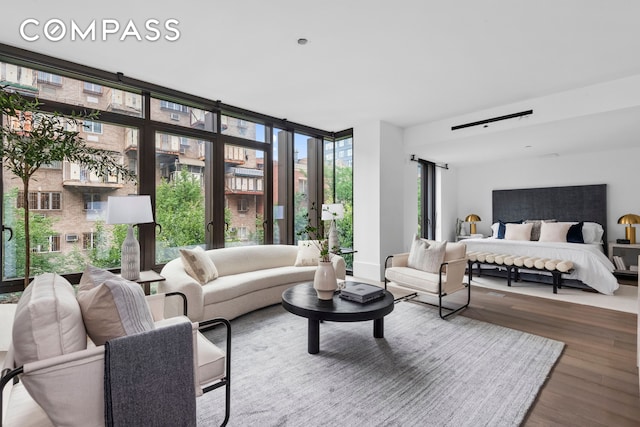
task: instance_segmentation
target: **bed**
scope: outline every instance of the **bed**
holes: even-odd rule
[[[499,223],[552,219],[560,222],[589,223],[589,231],[598,223],[602,226],[600,234],[596,236],[594,243],[576,243],[510,240],[493,237],[474,239],[464,239],[468,252],[488,252],[513,255],[568,260],[574,263],[574,270],[564,278],[563,286],[589,287],[603,294],[612,295],[619,286],[617,280],[613,274],[614,267],[605,254],[606,230],[607,219],[606,210],[606,184],[591,185],[503,190],[494,190],[492,195],[493,213],[493,224]],[[548,282],[550,277],[521,268],[520,279]],[[506,272],[486,267],[482,273],[504,275]]]

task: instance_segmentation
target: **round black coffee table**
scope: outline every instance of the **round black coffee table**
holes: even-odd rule
[[[289,312],[308,319],[308,353],[315,354],[319,352],[319,335],[320,321],[353,322],[373,320],[373,334],[375,338],[384,338],[384,316],[394,310],[394,298],[392,294],[385,290],[384,297],[367,303],[358,303],[342,299],[336,293],[332,300],[319,300],[313,287],[313,283],[309,282],[294,286],[284,291],[282,295],[282,305]],[[357,282],[347,282],[348,286]]]

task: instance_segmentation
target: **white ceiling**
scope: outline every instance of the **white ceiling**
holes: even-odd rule
[[[106,2],[32,0],[24,10],[16,7],[4,13],[0,33],[1,42],[136,78],[273,116],[334,132],[369,121],[382,120],[402,128],[634,75],[640,74],[640,2],[633,0],[565,0],[561,1],[481,0],[435,1],[431,0],[243,0],[209,1],[202,0],[141,2],[117,0]],[[69,24],[72,20],[85,27],[91,20],[116,19],[123,25],[132,18],[143,36],[146,19],[178,19],[181,34],[178,42],[122,40],[112,35],[108,41],[71,40],[26,42],[20,37],[18,27],[27,18],[39,19],[42,24],[55,17]],[[586,119],[556,124],[567,131],[569,140],[582,140],[575,128],[594,122]],[[619,130],[622,118],[610,112],[597,132],[602,135],[609,119]],[[625,112],[624,128],[639,132],[636,116]],[[553,125],[548,124],[535,130],[542,136],[555,134]],[[445,157],[460,155],[464,150],[442,147]],[[593,126],[585,126],[590,129],[589,138],[597,146]],[[310,41],[304,46],[296,44],[300,36]]]

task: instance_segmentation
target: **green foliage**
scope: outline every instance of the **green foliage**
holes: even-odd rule
[[[259,214],[256,215],[255,224],[256,230],[255,235],[250,236],[251,240],[257,244],[264,244],[264,219],[263,215]]]
[[[162,261],[166,261],[178,256],[175,248],[204,243],[205,233],[203,221],[205,216],[204,203],[204,196],[199,182],[183,168],[175,181],[168,182],[164,181],[156,188],[156,221],[163,226],[161,233],[156,236],[157,246],[159,252],[158,259]]]
[[[344,215],[343,219],[337,220],[336,223],[338,230],[340,247],[353,247],[353,176],[352,167],[336,166],[336,200],[344,205]],[[352,268],[353,257],[352,253],[344,256],[348,268]]]
[[[4,87],[0,87],[0,109],[7,117],[0,127],[0,139],[4,140],[0,148],[4,167],[15,176],[21,179],[23,185],[24,227],[24,287],[28,286],[31,264],[30,214],[28,200],[30,179],[42,165],[65,160],[73,163],[77,163],[92,171],[99,176],[115,175],[127,179],[135,179],[134,174],[121,164],[119,153],[88,146],[79,135],[78,129],[82,126],[83,120],[96,120],[97,113],[82,113],[64,116],[59,113],[42,112],[40,102],[36,99],[30,99],[11,92]]]
[[[107,229],[103,221],[97,221],[95,224],[95,237],[94,246],[89,251],[89,259],[92,265],[102,268],[110,268],[119,266],[121,259],[121,247],[127,232],[128,226],[123,224],[114,225],[111,230]]]
[[[320,260],[324,262],[330,261],[329,254],[330,253],[328,244],[328,240],[324,234],[322,228],[322,223],[320,213],[313,202],[309,210],[310,211],[304,213],[303,217],[305,221],[305,226],[296,233],[302,240],[311,240],[320,252]],[[311,218],[310,214],[316,216]],[[319,224],[316,226],[313,224]]]
[[[57,234],[53,227],[55,219],[41,215],[30,214],[30,231],[31,247],[36,249],[40,247],[40,252],[34,252],[31,257],[31,271],[36,275],[45,272],[56,272],[57,259],[60,254],[56,253],[48,253],[49,249],[49,236]],[[25,211],[23,208],[13,208],[13,214],[15,219],[13,230],[14,248],[21,248],[25,247],[25,241],[26,237],[24,225],[25,223],[24,219]],[[16,249],[15,254],[15,277],[22,277],[25,273],[25,252]],[[15,195],[12,202],[15,204]]]

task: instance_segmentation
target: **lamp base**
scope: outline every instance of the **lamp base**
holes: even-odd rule
[[[470,235],[478,234],[477,233],[476,225],[475,223],[471,223],[470,226]]]
[[[630,244],[635,244],[636,242],[636,233],[635,229],[632,225],[628,225],[625,229],[625,237],[628,241],[629,239]]]
[[[138,242],[134,235],[133,226],[129,225],[126,237],[121,248],[121,277],[128,280],[134,281],[140,279],[140,247]]]
[[[339,243],[337,226],[336,225],[335,220],[332,220],[329,232],[328,241],[329,248],[329,252],[334,253],[338,252],[339,250]]]

